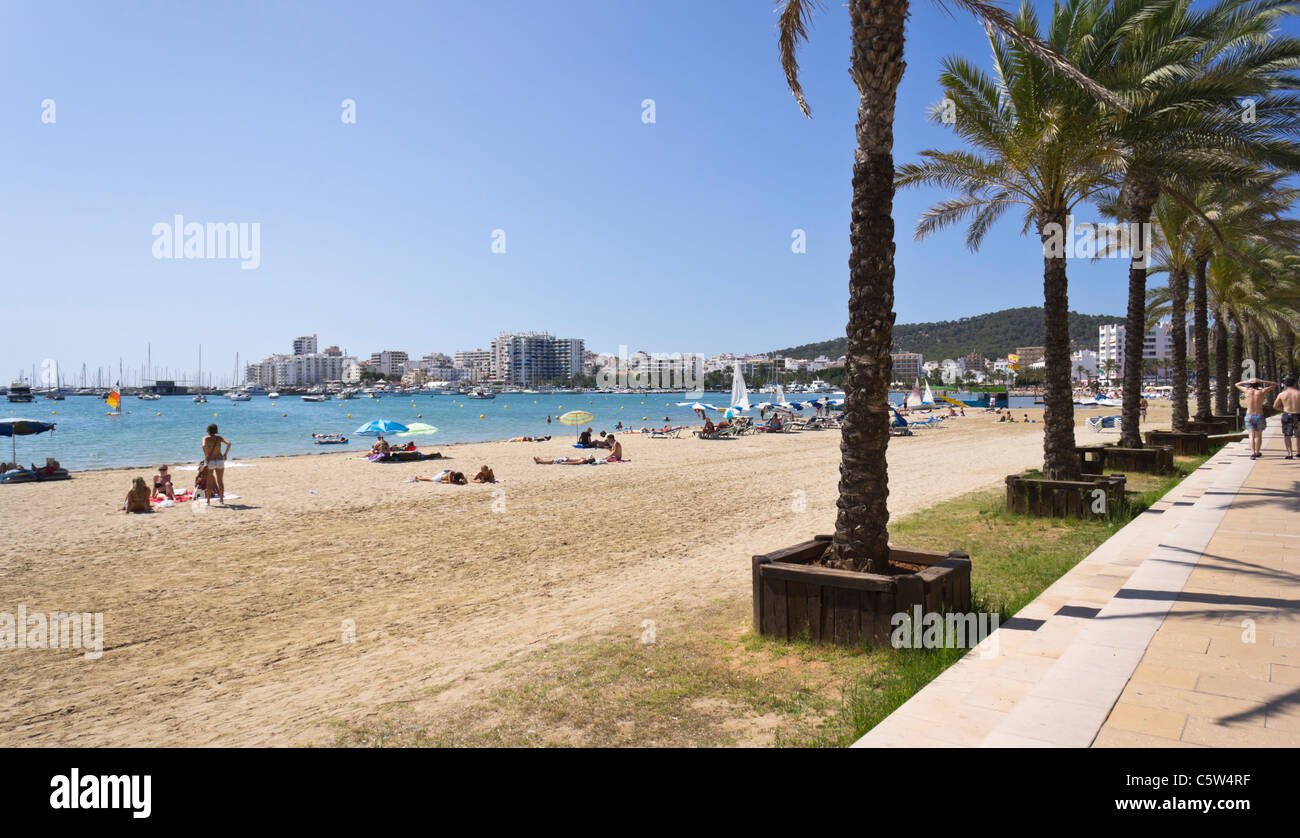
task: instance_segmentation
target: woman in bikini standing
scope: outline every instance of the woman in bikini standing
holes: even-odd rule
[[[225,460],[232,445],[229,441],[218,435],[218,427],[215,423],[207,426],[207,436],[203,438],[202,443],[204,462],[210,476],[211,481],[215,483],[215,492],[224,505],[224,472]],[[210,484],[207,488],[207,504],[210,505],[213,492]],[[221,451],[224,443],[225,450]]]

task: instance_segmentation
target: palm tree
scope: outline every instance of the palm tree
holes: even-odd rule
[[[887,401],[890,380],[894,291],[893,196],[894,192],[893,125],[897,89],[904,69],[904,27],[910,0],[847,0],[851,32],[850,72],[859,93],[850,224],[849,299],[846,357],[846,397],[836,530],[826,562],[831,565],[878,572],[888,569],[888,479],[885,455],[889,439]],[[1120,102],[1108,91],[1084,77],[1064,59],[1019,31],[1003,10],[983,0],[950,0],[951,4],[972,13],[1030,51],[1056,71],[1075,79],[1093,94],[1118,107]],[[804,115],[812,115],[798,79],[797,47],[808,38],[808,24],[819,0],[785,0],[780,6],[778,46],[787,82]]]
[[[1300,159],[1288,137],[1293,128],[1289,99],[1272,94],[1290,83],[1289,74],[1300,60],[1300,44],[1293,39],[1271,37],[1278,18],[1290,10],[1283,0],[1244,3],[1239,0],[1220,0],[1204,12],[1192,13],[1189,0],[1153,4],[1147,0],[1116,0],[1090,35],[1097,51],[1107,56],[1093,76],[1123,97],[1126,107],[1109,125],[1115,139],[1123,145],[1122,217],[1136,229],[1129,266],[1129,293],[1125,348],[1126,358],[1141,358],[1145,321],[1145,295],[1152,209],[1163,193],[1194,207],[1188,195],[1195,184],[1208,181],[1241,182],[1249,177],[1249,164],[1272,163],[1294,170]],[[1126,363],[1124,373],[1121,445],[1140,448],[1139,403],[1142,370],[1139,363]],[[1239,102],[1244,99],[1256,100],[1257,121],[1242,119]]]
[[[1074,207],[1110,184],[1118,149],[1103,142],[1099,111],[1079,103],[1080,91],[1071,81],[1050,72],[1016,42],[1007,43],[990,31],[989,43],[993,56],[993,79],[961,58],[944,59],[940,82],[954,107],[946,110],[955,133],[974,150],[950,152],[922,151],[922,162],[898,167],[897,186],[939,186],[959,191],[961,196],[939,202],[923,214],[915,233],[918,241],[946,227],[969,219],[965,243],[976,251],[994,222],[1012,208],[1023,209],[1022,233],[1035,228],[1044,252],[1044,474],[1049,479],[1076,480],[1081,466],[1076,455],[1071,377],[1067,265],[1070,215]],[[1090,30],[1092,6],[1083,2],[1056,6],[1045,43],[1070,59],[1079,49],[1079,39]],[[1030,38],[1039,39],[1039,22],[1032,6],[1023,5],[1015,25]],[[936,108],[932,115],[936,122],[945,122],[945,113]]]

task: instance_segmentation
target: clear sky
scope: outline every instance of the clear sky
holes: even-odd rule
[[[54,357],[69,376],[87,365],[140,367],[150,341],[154,365],[193,369],[201,342],[206,368],[232,372],[236,351],[244,362],[289,349],[292,337],[310,332],[359,356],[387,348],[423,353],[483,347],[498,331],[535,329],[584,339],[594,351],[760,351],[839,336],[846,320],[849,196],[857,95],[848,76],[848,13],[837,0],[828,0],[802,53],[803,81],[815,118],[803,118],[788,91],[778,62],[773,4],[767,0],[477,0],[471,3],[167,2],[6,3],[0,10],[0,229],[5,293],[0,378]],[[1041,301],[1041,251],[1008,217],[975,255],[956,230],[914,245],[911,227],[935,193],[907,192],[898,197],[897,307],[899,322],[948,319]],[[913,6],[896,127],[896,160],[912,160],[922,147],[956,148],[950,133],[926,120],[943,54],[959,53],[988,64],[982,28],[968,16],[921,2]],[[260,224],[260,267],[245,271],[237,260],[156,260],[153,228],[180,213],[188,221]],[[1071,308],[1094,315],[1124,312],[1126,262],[1071,263]],[[807,253],[791,253],[794,229],[806,230]],[[342,122],[343,99],[355,100],[355,125]],[[505,253],[492,252],[494,229],[505,231]],[[644,99],[654,99],[655,122],[643,123]],[[54,100],[54,123],[42,122],[46,99]]]

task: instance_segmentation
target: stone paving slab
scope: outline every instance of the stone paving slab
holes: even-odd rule
[[[855,747],[1107,747],[1300,746],[1300,515],[1300,460],[1283,461],[1281,439],[1271,427],[1265,438],[1265,459],[1251,461],[1247,442],[1231,443],[1154,505],[1064,575],[980,645],[855,743]]]

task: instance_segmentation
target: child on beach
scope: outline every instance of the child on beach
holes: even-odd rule
[[[206,497],[208,482],[210,478],[208,470],[204,463],[199,463],[196,475],[195,485],[193,490],[192,497],[196,500],[202,497]]]

